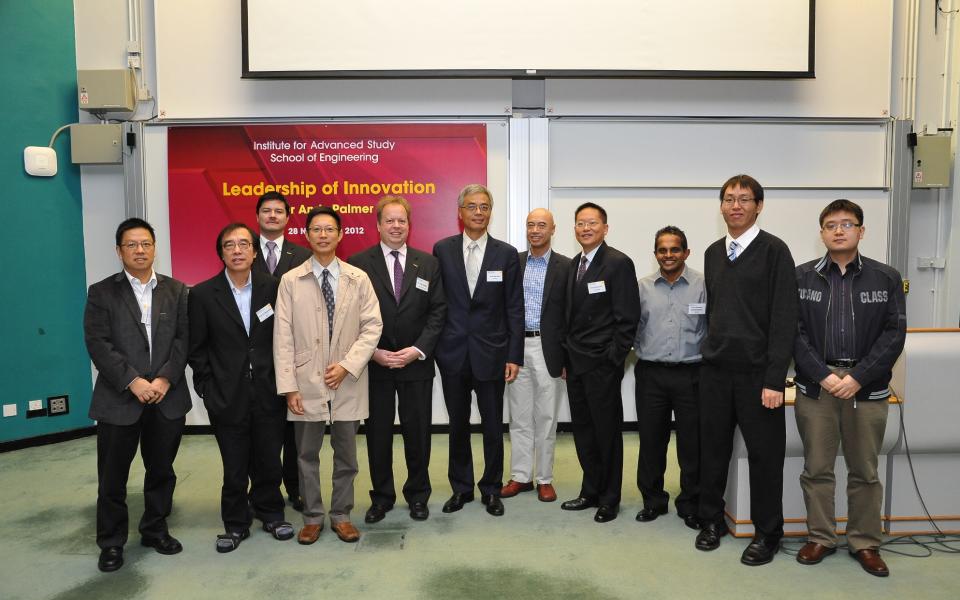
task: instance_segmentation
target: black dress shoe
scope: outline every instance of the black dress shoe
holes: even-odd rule
[[[304,504],[301,496],[297,495],[289,495],[288,498],[291,504],[292,508],[298,512],[302,512],[304,508]]]
[[[751,566],[758,566],[770,563],[780,548],[780,538],[766,538],[762,536],[755,536],[751,542],[744,551],[741,557],[741,562],[746,565]]]
[[[468,492],[466,493],[453,493],[449,500],[442,506],[442,512],[447,513],[452,513],[461,510],[464,504],[474,501],[474,496],[473,492]]]
[[[166,555],[173,555],[182,551],[182,546],[180,542],[167,533],[165,533],[158,537],[141,537],[141,546],[154,548],[156,552]]]
[[[574,499],[566,501],[561,504],[561,509],[569,511],[580,511],[599,506],[598,505],[597,501],[580,496]]]
[[[500,497],[491,495],[481,495],[481,501],[486,507],[486,512],[494,516],[500,516],[504,515],[504,506]]]
[[[123,554],[123,548],[120,546],[114,546],[103,549],[99,555],[98,564],[99,570],[103,572],[111,572],[119,569],[124,565]]]
[[[613,520],[617,518],[619,507],[610,505],[600,505],[594,517],[594,520],[599,523],[605,523]]]
[[[415,520],[422,521],[427,520],[429,516],[429,510],[426,502],[415,502],[410,505],[410,517]]]
[[[374,503],[367,511],[364,518],[364,521],[369,524],[375,523],[383,520],[387,512],[389,512],[393,508],[380,504]]]
[[[698,531],[701,527],[699,518],[693,514],[677,514],[682,519],[684,523],[687,527]]]
[[[640,522],[648,522],[656,520],[659,516],[667,514],[668,510],[666,507],[654,508],[645,507],[639,511],[636,516],[636,520]]]
[[[726,524],[709,523],[702,526],[700,533],[696,536],[695,546],[698,550],[707,551],[712,551],[719,547],[720,543],[720,538],[729,533]]]

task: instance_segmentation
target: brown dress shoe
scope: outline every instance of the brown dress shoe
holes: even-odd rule
[[[557,495],[553,486],[548,483],[537,485],[538,499],[543,502],[553,502],[557,500]]]
[[[863,569],[870,574],[879,577],[885,577],[889,575],[889,569],[881,557],[878,550],[872,549],[863,549],[851,554],[860,564]]]
[[[315,543],[318,539],[323,527],[322,523],[317,524],[305,524],[298,534],[298,543],[305,545],[309,545]]]
[[[814,565],[818,564],[827,556],[834,554],[836,551],[836,547],[827,547],[816,542],[809,541],[801,548],[797,555],[797,562],[807,565]]]
[[[360,538],[360,532],[354,527],[350,521],[343,521],[336,523],[332,523],[331,527],[341,541],[350,543],[357,542]]]
[[[510,479],[506,485],[502,487],[500,497],[505,498],[513,497],[522,492],[534,490],[534,484],[531,482],[521,483]]]

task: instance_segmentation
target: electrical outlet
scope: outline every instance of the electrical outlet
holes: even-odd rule
[[[63,396],[47,397],[47,411],[49,416],[58,416],[66,414],[69,412],[69,404],[68,395],[61,395]]]
[[[26,413],[26,418],[28,419],[47,415],[47,411],[42,400],[40,399],[28,400],[28,409]]]

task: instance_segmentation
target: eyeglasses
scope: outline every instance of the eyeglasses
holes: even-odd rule
[[[577,221],[575,224],[575,228],[578,229],[593,228],[602,225],[602,221],[591,220],[593,221]]]
[[[844,231],[848,231],[856,227],[860,227],[860,223],[855,223],[848,221],[842,221],[844,222],[836,223],[832,222],[824,224],[821,228],[825,231],[833,232],[837,230],[838,227],[843,229]]]
[[[731,197],[733,196],[723,198],[722,203],[726,206],[731,207],[735,204],[738,204],[743,207],[755,202],[755,198],[743,196],[739,197]]]
[[[224,250],[231,251],[237,248],[244,250],[250,249],[252,247],[252,243],[248,240],[244,240],[236,241],[230,240],[222,244],[222,247]]]
[[[135,251],[139,247],[146,251],[150,251],[154,246],[154,242],[149,241],[138,242],[132,241],[121,244],[121,247],[129,251]]]
[[[340,229],[332,226],[312,226],[307,229],[311,234],[319,235],[320,233],[324,233],[328,235],[334,235]]]
[[[491,211],[491,205],[487,204],[475,204],[471,203],[466,205],[461,206],[461,208],[466,210],[471,213],[479,211],[479,212],[485,214]]]

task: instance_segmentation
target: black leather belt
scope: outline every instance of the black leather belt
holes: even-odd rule
[[[640,362],[645,365],[653,366],[670,368],[681,367],[698,367],[702,364],[699,362],[671,362],[649,361],[641,360]]]
[[[856,366],[859,361],[854,359],[837,359],[833,360],[826,360],[826,365],[841,368],[852,368]]]
[[[541,336],[541,334],[540,330],[528,330],[526,331],[525,332],[525,337],[529,338],[532,337],[537,337]]]

